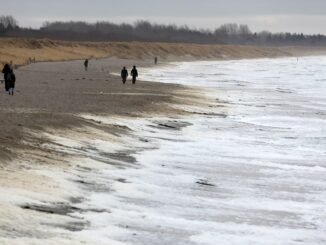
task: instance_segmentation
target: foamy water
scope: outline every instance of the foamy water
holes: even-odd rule
[[[152,118],[135,120],[111,118],[94,118],[108,124],[116,124],[128,126],[135,132],[125,139],[123,145],[138,151],[133,155],[138,162],[128,168],[119,168],[107,170],[103,173],[113,191],[93,193],[83,205],[88,207],[111,210],[107,213],[86,213],[81,216],[91,222],[91,228],[78,233],[78,237],[111,244],[160,245],[193,244],[214,245],[231,244],[242,245],[265,244],[276,245],[309,244],[313,245],[326,244],[326,57],[310,57],[297,60],[292,58],[278,59],[209,62],[176,63],[172,66],[143,70],[142,79],[204,87],[209,89],[208,98],[227,110],[228,114],[224,117],[198,115],[175,119]],[[179,130],[158,125],[178,123],[184,126]],[[210,107],[211,113],[219,113],[219,107]]]

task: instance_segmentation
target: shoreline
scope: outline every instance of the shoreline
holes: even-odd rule
[[[5,244],[42,244],[49,239],[47,244],[56,244],[60,240],[64,244],[72,244],[70,238],[65,241],[64,236],[74,236],[74,231],[80,231],[89,226],[88,221],[78,219],[78,212],[88,212],[77,206],[82,205],[85,197],[93,192],[108,188],[98,172],[111,167],[126,167],[135,165],[134,158],[130,155],[141,149],[120,149],[118,145],[122,138],[132,135],[132,129],[113,124],[105,124],[99,120],[84,118],[88,114],[113,118],[127,117],[128,119],[145,117],[179,117],[186,112],[168,105],[183,104],[191,104],[202,100],[198,90],[178,85],[146,82],[139,81],[133,86],[130,81],[125,85],[111,73],[126,64],[126,60],[106,59],[92,61],[87,74],[83,69],[81,61],[40,63],[24,66],[17,70],[17,93],[12,97],[3,93],[0,97],[0,120],[4,129],[0,132],[0,183],[1,187],[0,204],[1,208],[0,215],[0,243]],[[149,61],[139,61],[140,66],[150,65]],[[104,144],[102,151],[94,148],[97,144]],[[94,212],[109,212],[109,210],[90,210]],[[129,67],[136,61],[129,61]],[[19,224],[15,221],[22,216]],[[56,234],[51,242],[52,233]],[[95,244],[91,241],[85,244]],[[59,234],[54,231],[60,229]],[[167,126],[163,123],[160,127]]]
[[[111,191],[98,172],[110,165],[121,167],[134,167],[135,162],[132,156],[134,149],[121,149],[117,146],[125,136],[132,137],[132,129],[91,118],[84,118],[88,114],[113,118],[136,118],[149,117],[178,118],[190,113],[167,105],[192,105],[199,102],[208,107],[213,101],[206,102],[197,89],[173,84],[164,84],[139,81],[134,87],[130,83],[123,87],[119,78],[111,74],[125,64],[129,66],[136,62],[111,58],[92,62],[88,73],[83,72],[82,61],[41,63],[23,67],[17,71],[18,77],[25,76],[24,83],[18,80],[18,95],[11,98],[4,94],[0,96],[0,103],[3,109],[10,100],[10,108],[0,110],[1,122],[6,129],[0,133],[0,139],[6,146],[0,148],[4,158],[0,158],[2,195],[0,204],[2,208],[0,215],[1,226],[6,228],[0,236],[5,244],[13,241],[9,238],[19,235],[31,239],[27,244],[44,244],[44,239],[50,239],[52,232],[40,232],[46,227],[59,228],[67,233],[82,230],[89,225],[88,221],[82,220],[75,213],[88,211],[109,213],[111,210],[83,210],[79,206],[82,202],[80,194],[88,195],[92,191]],[[109,140],[113,143],[105,146],[110,150],[101,152],[93,148],[93,144],[100,144]],[[28,224],[26,229],[21,227],[15,228],[15,220],[20,214]],[[61,239],[62,244],[71,244],[69,240],[57,236],[54,243]],[[177,126],[160,122],[156,126],[170,128]],[[151,65],[150,60],[137,62],[142,66]],[[40,77],[35,76],[40,71],[47,71]],[[87,148],[77,142],[85,142]],[[124,180],[113,180],[122,184]],[[34,237],[39,237],[40,241],[36,241]],[[72,72],[67,76],[67,70]],[[105,161],[99,165],[99,160]],[[95,183],[90,176],[95,177]],[[65,138],[72,139],[65,142]],[[100,155],[100,159],[93,156]],[[8,197],[14,199],[8,201]],[[81,157],[75,155],[80,153]]]

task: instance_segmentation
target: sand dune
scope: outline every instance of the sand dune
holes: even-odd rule
[[[262,47],[246,46],[224,45],[206,45],[184,44],[151,43],[129,42],[108,42],[104,43],[84,42],[77,42],[55,41],[44,39],[28,39],[0,38],[0,64],[11,61],[15,64],[24,64],[28,63],[29,58],[34,58],[38,61],[61,61],[82,59],[87,58],[92,58],[115,57],[123,59],[139,59],[150,58],[154,56],[158,56],[162,59],[174,59],[178,58],[189,59],[230,59],[257,58],[291,56],[311,54],[319,54],[322,50],[325,54],[325,48],[289,47]]]

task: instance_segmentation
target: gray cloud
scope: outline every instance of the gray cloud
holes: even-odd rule
[[[253,30],[258,31],[262,30],[299,32],[312,33],[322,33],[326,34],[326,30],[324,26],[326,13],[326,0],[227,0],[141,0],[34,0],[16,0],[6,1],[0,0],[1,8],[1,14],[12,14],[17,18],[22,26],[29,26],[36,27],[41,25],[46,20],[81,20],[89,21],[106,20],[118,22],[131,22],[141,19],[145,19],[162,23],[167,23],[186,24],[192,27],[205,28],[214,28],[224,23],[228,22],[247,23]]]

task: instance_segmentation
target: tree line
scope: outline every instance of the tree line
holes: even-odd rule
[[[168,25],[154,24],[147,21],[138,21],[133,24],[127,24],[125,23],[119,24],[108,22],[102,22],[90,23],[79,21],[61,22],[63,21],[49,22],[45,22],[41,28],[37,29],[25,28],[19,27],[16,20],[11,16],[0,16],[0,35],[14,37],[42,38],[46,38],[71,41],[132,41],[155,42],[185,43],[208,44],[230,44],[253,45],[326,45],[326,36],[318,34],[316,35],[306,35],[302,33],[272,33],[267,31],[257,32],[252,32],[247,25],[232,24],[225,24],[213,30],[193,29],[186,26]]]

